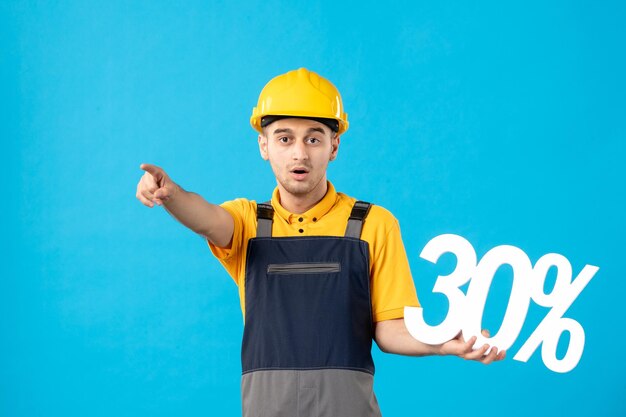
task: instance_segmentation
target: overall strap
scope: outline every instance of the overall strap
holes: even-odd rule
[[[360,238],[363,223],[370,209],[371,205],[370,203],[361,201],[356,201],[352,209],[346,228],[345,237]]]
[[[263,203],[257,203],[257,237],[272,237],[272,229],[273,217],[274,211],[271,205],[270,201]]]

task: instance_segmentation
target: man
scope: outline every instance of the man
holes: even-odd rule
[[[220,206],[211,204],[198,195],[184,190],[172,181],[162,169],[148,163],[140,166],[145,172],[137,187],[137,197],[145,206],[163,205],[169,213],[190,229],[206,237],[212,251],[237,283],[245,322],[242,349],[242,400],[244,416],[380,416],[373,388],[374,366],[370,352],[373,339],[384,352],[408,355],[454,355],[488,364],[505,356],[494,347],[487,355],[488,345],[473,351],[474,337],[465,342],[461,336],[437,346],[421,343],[410,336],[404,324],[403,315],[404,306],[419,306],[396,218],[383,208],[356,200],[336,191],[326,176],[328,163],[337,157],[341,135],[349,128],[339,92],[329,81],[310,71],[301,68],[273,78],[264,88],[251,118],[251,124],[258,132],[258,143],[262,158],[269,162],[278,183],[270,203],[260,204],[244,199],[233,200]]]

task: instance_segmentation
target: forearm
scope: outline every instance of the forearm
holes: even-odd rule
[[[386,320],[375,324],[375,339],[377,344],[382,351],[386,353],[391,353],[410,356],[418,356],[437,355],[441,354],[441,345],[429,345],[421,342],[413,338],[408,331],[404,323],[404,319]]]
[[[219,206],[208,202],[198,194],[186,191],[177,185],[175,194],[163,204],[164,208],[176,219],[184,225],[195,232],[204,236],[217,246],[222,247],[227,247],[231,242],[234,226],[232,216],[226,210]]]

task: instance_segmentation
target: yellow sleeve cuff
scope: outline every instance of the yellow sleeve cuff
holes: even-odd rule
[[[400,308],[397,308],[373,314],[373,318],[374,322],[378,322],[388,320],[403,318],[404,316],[404,307]],[[412,306],[410,307],[419,307],[419,303],[418,305]]]
[[[221,207],[228,211],[233,219],[234,225],[233,234],[230,247],[228,248],[222,248],[217,246],[212,243],[207,239],[208,246],[213,254],[218,260],[223,261],[227,261],[236,251],[240,244],[241,236],[241,223],[238,219],[237,214],[229,207],[225,205],[221,205]]]

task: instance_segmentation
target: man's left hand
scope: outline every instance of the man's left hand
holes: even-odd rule
[[[474,360],[485,364],[489,364],[495,361],[499,361],[505,358],[506,351],[502,350],[499,353],[497,347],[486,344],[476,350],[472,349],[476,341],[476,336],[472,336],[469,340],[465,341],[461,332],[456,337],[441,345],[441,355],[454,355],[467,360]],[[489,330],[483,330],[482,333],[484,337],[489,337]],[[491,348],[488,354],[485,353]]]

